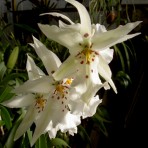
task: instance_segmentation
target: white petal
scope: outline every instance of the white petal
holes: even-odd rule
[[[99,51],[99,53],[101,56],[108,64],[112,61],[113,57],[114,50],[109,48]]]
[[[101,89],[103,87],[107,88],[106,85],[107,84],[94,83],[90,80],[89,79],[87,83],[86,81],[81,82],[80,80],[80,84],[79,84],[71,89],[70,93],[71,99],[72,100],[77,101],[75,100],[79,100],[81,99],[84,103],[89,104],[89,103],[92,97],[93,98],[95,96],[99,89]]]
[[[95,32],[94,36],[100,33],[106,32],[107,31],[104,25],[98,24],[94,25],[93,23],[92,28],[95,29]]]
[[[28,55],[27,56],[27,62],[26,67],[28,74],[29,80],[33,80],[41,77],[41,76],[45,75],[43,71],[38,67],[36,65],[33,59]]]
[[[55,98],[49,98],[47,101],[47,103],[43,111],[40,116],[36,122],[36,127],[31,143],[32,146],[35,142],[40,136],[40,135],[44,133],[44,131],[51,131],[48,133],[52,134],[49,136],[54,136],[59,129],[63,131],[63,132],[67,131],[72,128],[75,128],[79,123],[80,125],[80,120],[79,116],[74,115],[70,114],[68,110],[65,109],[65,104],[63,107],[63,104],[60,102],[62,101]],[[63,113],[63,108],[64,106],[65,111]]]
[[[137,35],[139,35],[139,33],[133,34],[129,36],[125,36],[138,25],[142,22],[138,21],[134,23],[129,23],[123,26],[119,26],[118,28],[105,32],[101,33],[96,34],[98,35],[93,36],[92,40],[93,44],[93,49],[96,50],[102,50],[110,47],[116,44],[124,41]]]
[[[80,97],[81,97],[85,103],[88,103],[90,100],[90,98],[94,97],[97,91],[102,87],[105,87],[102,84],[98,74],[97,66],[98,64],[98,60],[99,59],[95,58],[94,62],[90,62],[90,64],[79,64],[78,62],[77,66],[78,64],[78,72],[75,74],[73,83],[72,83],[71,87],[73,87],[71,94],[74,96],[71,98],[75,98],[76,100],[77,96],[80,100],[79,96]],[[74,90],[76,92],[73,92],[73,88]]]
[[[33,94],[29,94],[25,95],[22,95],[14,97],[9,100],[6,101],[2,103],[1,104],[8,107],[13,108],[18,108],[25,107],[30,105],[34,102],[34,98],[35,99]]]
[[[42,76],[44,77],[34,80],[29,80],[27,81],[23,84],[15,89],[14,92],[17,93],[31,92],[38,93],[48,93],[54,89],[54,86],[52,85],[53,81],[53,79],[48,76]]]
[[[67,16],[60,13],[53,12],[49,13],[44,13],[39,16],[46,15],[50,15],[63,18],[63,19],[67,20],[70,24],[74,24],[75,23],[71,21]]]
[[[114,41],[114,45],[113,43],[112,46],[119,43],[123,42],[134,37],[137,37],[135,36],[142,34],[140,33],[134,33],[136,34],[132,34],[126,35],[122,38],[118,40],[115,42]]]
[[[15,135],[14,140],[16,140],[22,136],[30,127],[34,121],[36,116],[36,111],[33,106],[30,106],[25,116],[17,129]]]
[[[57,127],[53,128],[52,120],[48,125],[45,131],[44,130],[45,133],[48,132],[48,134],[51,139],[56,137],[57,131],[60,129],[56,126]]]
[[[96,96],[91,98],[88,104],[79,99],[80,100],[74,101],[70,100],[70,107],[72,114],[74,114],[82,116],[83,119],[89,117],[93,116],[96,112],[96,110],[98,106],[102,101],[101,98],[100,100],[98,95]]]
[[[59,58],[51,51],[47,49],[45,45],[38,40],[37,38],[33,37],[35,50],[38,56],[39,56],[43,63],[49,75],[50,75],[55,71],[56,71],[61,64],[61,62]]]
[[[89,14],[87,10],[82,4],[75,0],[64,0],[67,1],[69,3],[70,3],[76,7],[78,11],[80,16],[81,26],[81,30],[80,30],[82,35],[86,34],[87,32],[90,36],[91,34],[91,22]]]
[[[77,127],[69,129],[68,133],[73,136],[74,136],[75,133],[77,133]]]
[[[76,24],[68,25],[61,21],[59,21],[59,27],[63,29],[68,29],[78,32],[80,32],[81,26],[82,25],[78,23]]]
[[[70,132],[73,136],[73,132],[74,134],[77,130],[77,128],[76,128],[80,123],[80,116],[76,115],[73,115],[69,112],[68,111],[64,118],[62,118],[62,119],[58,126],[59,126],[59,128],[63,133],[64,131],[64,133],[69,131],[69,134]]]
[[[66,61],[64,61],[64,62],[59,68],[53,75],[54,79],[57,80],[62,80],[64,78],[69,78],[73,77],[76,73],[77,71],[77,67],[78,65],[76,59],[75,61],[75,57],[71,56],[70,55]]]
[[[90,99],[90,100],[89,104],[85,104],[82,117],[84,118],[82,119],[93,116],[96,112],[96,110],[98,106],[102,101],[101,98],[100,100],[98,95],[94,97]]]
[[[80,33],[75,31],[76,30],[64,29],[60,28],[54,25],[52,26],[40,24],[38,24],[38,25],[40,29],[46,36],[48,38],[59,43],[60,44],[68,48],[69,50],[69,47],[72,51],[72,49],[74,50],[78,50],[80,48],[79,43],[82,42],[82,37]]]
[[[117,92],[116,88],[114,84],[114,83],[111,78],[112,74],[109,66],[107,62],[100,56],[99,57],[99,61],[100,61],[98,65],[98,71],[101,76],[109,83],[115,92],[116,94]]]

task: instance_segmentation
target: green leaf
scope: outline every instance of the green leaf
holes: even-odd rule
[[[17,120],[13,126],[13,128],[11,130],[6,142],[4,146],[4,148],[13,148],[15,141],[14,140],[14,136],[17,129],[19,125],[22,120],[22,116],[20,116]]]
[[[127,63],[128,70],[130,70],[130,61],[129,52],[130,48],[123,42],[120,44],[122,44],[125,52],[125,55],[126,59],[125,60]],[[129,49],[129,50],[128,51],[128,49]]]
[[[7,129],[8,129],[9,131],[12,126],[11,118],[9,112],[8,111],[4,106],[0,105],[1,115],[2,119],[4,122]]]
[[[127,74],[123,71],[118,71],[118,73],[117,73],[115,78],[120,84],[122,86],[125,88],[126,88],[130,85],[129,84],[133,83],[132,82],[128,74]]]
[[[6,87],[4,87],[0,89],[0,102],[2,102],[11,98],[13,98],[11,97],[15,94],[11,93],[12,87],[8,86]]]
[[[24,136],[21,136],[18,140],[19,143],[20,141],[20,147],[22,148],[26,148],[30,147],[30,141],[28,135],[29,134],[24,133]]]
[[[3,61],[2,63],[1,61],[0,66],[0,80],[2,80],[4,76],[7,69]]]
[[[110,117],[108,112],[106,108],[102,105],[100,105],[97,109],[97,111],[95,115],[94,116],[99,120],[103,122],[110,123],[111,121],[110,122]]]
[[[124,58],[120,50],[117,46],[118,45],[114,45],[114,48],[117,55],[119,56],[122,68],[123,71],[125,71],[125,67]]]
[[[81,136],[84,141],[87,142],[87,145],[88,143],[90,147],[92,147],[91,140],[87,132],[83,126],[81,125],[79,125],[78,128],[79,132],[78,132]]]
[[[109,114],[106,108],[102,106],[98,106],[100,107],[98,108],[96,114],[91,118],[93,119],[95,123],[97,123],[98,126],[102,132],[105,136],[108,136],[108,132],[106,126],[106,124],[111,124],[111,120],[110,119]]]
[[[47,148],[47,143],[45,135],[41,135],[39,139],[37,141],[35,145],[35,148]]]
[[[6,123],[4,121],[0,120],[0,126],[2,126]]]
[[[59,138],[55,138],[51,140],[49,144],[49,147],[54,147],[55,146],[57,148],[58,147],[59,148],[63,148],[63,146],[67,148],[71,148],[70,147],[63,139]]]
[[[0,82],[0,86],[5,87],[5,85],[8,85],[8,82],[11,80],[13,80],[17,78],[21,78],[26,80],[27,76],[26,74],[22,73],[12,73],[8,75],[3,79],[4,80]]]
[[[30,144],[31,142],[33,133],[30,129],[30,127],[27,131],[27,135],[29,142]]]

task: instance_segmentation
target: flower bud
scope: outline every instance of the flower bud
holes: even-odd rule
[[[19,47],[17,45],[13,50],[9,57],[7,64],[8,72],[9,74],[11,72],[15,65],[18,58],[19,51]]]

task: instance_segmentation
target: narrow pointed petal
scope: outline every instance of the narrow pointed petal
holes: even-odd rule
[[[115,92],[116,94],[117,92],[116,88],[114,84],[114,83],[111,78],[112,74],[109,66],[107,62],[100,56],[99,58],[98,71],[101,76],[109,83]]]
[[[116,42],[115,41],[113,45],[112,43],[112,47],[114,45],[125,41],[137,36],[141,34],[142,33],[134,33],[136,34],[132,34],[126,35],[122,38],[118,40]],[[110,45],[110,47],[111,47],[111,46]]]
[[[69,50],[69,47],[72,51],[72,49],[74,50],[79,49],[79,43],[82,42],[82,37],[80,33],[75,31],[76,30],[65,29],[60,28],[54,25],[52,26],[40,24],[38,24],[38,25],[40,29],[45,35],[47,38],[59,43],[60,44],[68,48]]]
[[[93,49],[96,50],[102,50],[110,47],[116,44],[124,41],[131,38],[136,36],[140,34],[138,33],[131,35],[127,36],[128,33],[132,30],[138,25],[142,22],[140,21],[138,21],[134,23],[129,23],[123,26],[119,26],[118,28],[105,32],[101,33],[98,33],[98,35],[95,35],[92,39],[93,45]]]
[[[25,107],[31,105],[34,101],[34,95],[32,94],[26,94],[28,95],[24,95],[20,96],[22,95],[14,97],[9,100],[6,101],[2,103],[1,104],[10,108],[20,108]]]
[[[77,66],[79,65],[75,64],[78,62],[75,60],[75,57],[72,56],[68,57],[68,58],[59,68],[53,75],[54,79],[58,81],[59,80],[63,79],[64,78],[68,78],[74,76],[77,71]]]
[[[57,70],[60,65],[61,65],[61,61],[60,60],[52,51],[48,50],[44,44],[40,42],[37,38],[33,37],[35,50],[37,54],[40,58],[42,61],[49,75],[50,75]]]
[[[60,13],[53,12],[49,13],[44,13],[39,16],[48,15],[50,15],[63,18],[63,19],[67,20],[70,24],[74,24],[75,23],[71,21],[67,16]]]
[[[14,140],[16,140],[22,136],[30,127],[34,121],[35,120],[36,112],[36,111],[33,106],[30,106],[29,109],[28,109],[26,114],[19,126],[16,131],[15,135]]]
[[[28,55],[27,56],[27,62],[26,67],[29,79],[30,80],[38,79],[39,78],[44,75],[45,75],[43,71],[38,67],[36,65],[33,59]]]
[[[80,30],[81,25],[79,23],[70,25],[68,25],[61,21],[59,21],[59,27],[63,29],[69,29],[74,31],[79,32]]]
[[[80,31],[82,35],[86,34],[87,32],[90,36],[91,32],[91,22],[89,14],[87,10],[82,4],[75,0],[64,0],[67,1],[69,3],[70,3],[76,7],[79,13],[80,17],[81,26],[81,30]]]
[[[25,82],[25,83],[20,86],[16,88],[15,89],[13,92],[18,93],[32,92],[37,93],[48,93],[54,89],[54,86],[52,85],[53,79],[48,76],[42,76],[44,77],[34,80],[29,80]]]

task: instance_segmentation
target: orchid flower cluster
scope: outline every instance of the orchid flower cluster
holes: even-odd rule
[[[91,24],[90,16],[86,8],[82,4],[75,0],[64,0],[77,8],[80,18],[80,23],[74,23],[65,15],[56,12],[41,14],[44,15],[51,15],[57,17],[61,17],[69,23],[67,24],[59,20],[59,26],[54,25],[42,24],[39,23],[38,26],[48,39],[52,40],[64,46],[69,50],[70,56],[62,63],[55,53],[51,51],[41,42],[33,36],[33,43],[30,43],[43,63],[48,74],[46,74],[37,66],[31,56],[27,55],[27,62],[26,67],[29,79],[21,85],[15,88],[14,91],[16,95],[11,99],[2,103],[4,105],[11,108],[25,108],[26,113],[15,134],[14,141],[19,138],[30,128],[32,124],[35,124],[35,130],[31,142],[31,147],[42,134],[47,133],[50,138],[55,138],[58,131],[65,133],[67,132],[71,135],[77,134],[77,126],[81,124],[81,119],[93,116],[96,112],[97,107],[101,102],[101,100],[97,94],[100,88],[108,89],[112,88],[116,94],[117,90],[112,79],[112,73],[109,64],[113,58],[113,49],[109,49],[114,45],[123,42],[140,34],[141,33],[129,34],[131,30],[141,23],[140,21],[129,23],[123,26],[120,26],[115,29],[107,31],[104,25],[96,24]]]

